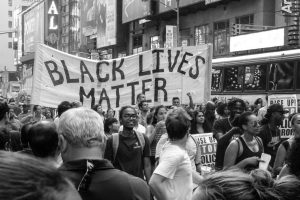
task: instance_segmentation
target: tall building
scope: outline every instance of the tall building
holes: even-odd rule
[[[4,70],[11,71],[15,71],[15,69],[13,61],[14,60],[13,51],[13,0],[2,0],[0,4],[0,47],[1,45],[0,52],[0,71],[6,71]]]

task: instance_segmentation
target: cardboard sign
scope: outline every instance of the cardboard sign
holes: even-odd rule
[[[190,92],[194,98],[194,102],[198,103],[206,101],[210,99],[211,59],[211,45],[207,45],[169,49],[156,49],[127,57],[119,58],[112,60],[108,60],[96,61],[74,56],[49,47],[45,45],[39,44],[35,56],[35,61],[33,77],[33,82],[32,103],[43,106],[52,107],[56,107],[61,101],[78,101],[82,102],[84,106],[90,107],[95,104],[102,104],[103,108],[111,107],[116,108],[126,105],[135,105],[136,95],[139,93],[144,93],[149,104],[154,105],[171,105],[173,96],[181,98],[183,104],[189,102],[187,92]]]
[[[283,138],[289,138],[294,135],[293,131],[291,127],[291,123],[288,120],[288,116],[293,113],[298,112],[298,105],[296,93],[295,95],[291,95],[287,94],[285,95],[272,95],[268,97],[268,105],[277,104],[275,103],[282,105],[284,110],[289,110],[289,113],[285,114],[285,119],[284,117],[283,123],[280,127],[280,137]]]
[[[198,134],[192,135],[195,139],[198,144],[198,154],[196,154],[200,157],[196,158],[196,160],[201,160],[201,165],[203,166],[207,166],[214,170],[215,166],[215,162],[216,156],[217,142],[212,133],[206,133],[204,134]]]

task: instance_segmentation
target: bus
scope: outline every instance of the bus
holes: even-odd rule
[[[239,56],[213,59],[212,64],[212,75],[211,90],[212,98],[216,97],[221,100],[227,100],[233,97],[237,97],[246,100],[252,105],[257,98],[265,99],[266,95],[277,94],[285,94],[283,95],[297,94],[298,104],[300,106],[300,49],[291,49],[293,50],[288,50],[264,53]]]

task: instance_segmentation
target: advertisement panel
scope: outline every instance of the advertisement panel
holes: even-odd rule
[[[289,138],[294,135],[293,131],[291,127],[291,123],[289,122],[288,117],[291,114],[296,113],[298,112],[298,108],[297,95],[295,94],[293,95],[288,94],[284,95],[270,95],[268,98],[268,105],[277,104],[275,103],[282,105],[284,109],[289,111],[289,113],[285,114],[285,119],[284,117],[283,123],[280,127],[280,138]]]
[[[44,10],[45,6],[43,1],[42,3],[38,4],[26,13],[24,15],[24,50],[25,54],[31,52],[35,52],[35,44],[41,42],[39,43],[43,43],[44,39]]]
[[[46,3],[47,17],[44,19],[47,19],[46,23],[45,39],[45,43],[50,46],[56,48],[57,48],[59,38],[58,37],[58,33],[59,27],[58,23],[59,13],[60,15],[58,8],[58,0],[47,0]]]
[[[177,0],[160,0],[161,3],[159,3],[159,11],[157,12],[161,13],[169,11],[172,9],[176,9],[177,7]],[[179,7],[183,7],[204,1],[205,0],[179,0]]]
[[[39,45],[35,55],[35,62],[33,74],[33,84],[32,103],[35,104],[50,107],[56,107],[61,101],[80,101],[85,107],[90,107],[96,103],[102,104],[104,109],[108,107],[117,108],[127,105],[134,105],[137,94],[143,92],[147,97],[150,105],[171,105],[173,96],[181,98],[183,104],[187,104],[190,100],[186,94],[189,92],[196,97],[195,103],[205,102],[210,99],[211,60],[212,54],[211,45],[193,46],[169,49],[155,49],[150,51],[146,51],[139,54],[111,60],[97,61],[74,56],[57,50],[44,45]]]
[[[137,0],[123,0],[122,9],[122,23],[124,23],[139,19],[143,18],[151,14],[151,1]]]
[[[90,0],[88,1],[84,0],[80,0],[79,4],[80,12],[80,26],[81,28],[80,33],[81,37],[80,46],[83,47],[87,45],[87,41],[86,37],[90,37],[90,39],[97,37],[97,48],[99,48],[116,44],[116,23],[117,19],[116,10],[116,0]]]
[[[167,25],[166,26],[166,37],[165,48],[168,48],[177,47],[177,26]]]
[[[99,13],[97,20],[97,48],[100,48],[116,44],[116,22],[117,18],[116,9],[116,0],[98,0],[99,4],[98,3]]]

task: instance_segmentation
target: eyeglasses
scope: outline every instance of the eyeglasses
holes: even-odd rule
[[[251,127],[259,127],[260,126],[260,122],[256,121],[252,122],[247,125],[253,126]]]
[[[126,114],[122,116],[127,119],[133,118],[131,119],[136,119],[137,117],[137,115],[133,114],[135,115],[132,115]]]
[[[81,192],[83,191],[87,191],[90,185],[91,181],[91,175],[94,168],[94,164],[91,161],[87,160],[87,164],[86,162],[87,167],[86,171],[81,180],[78,186],[77,191]]]

